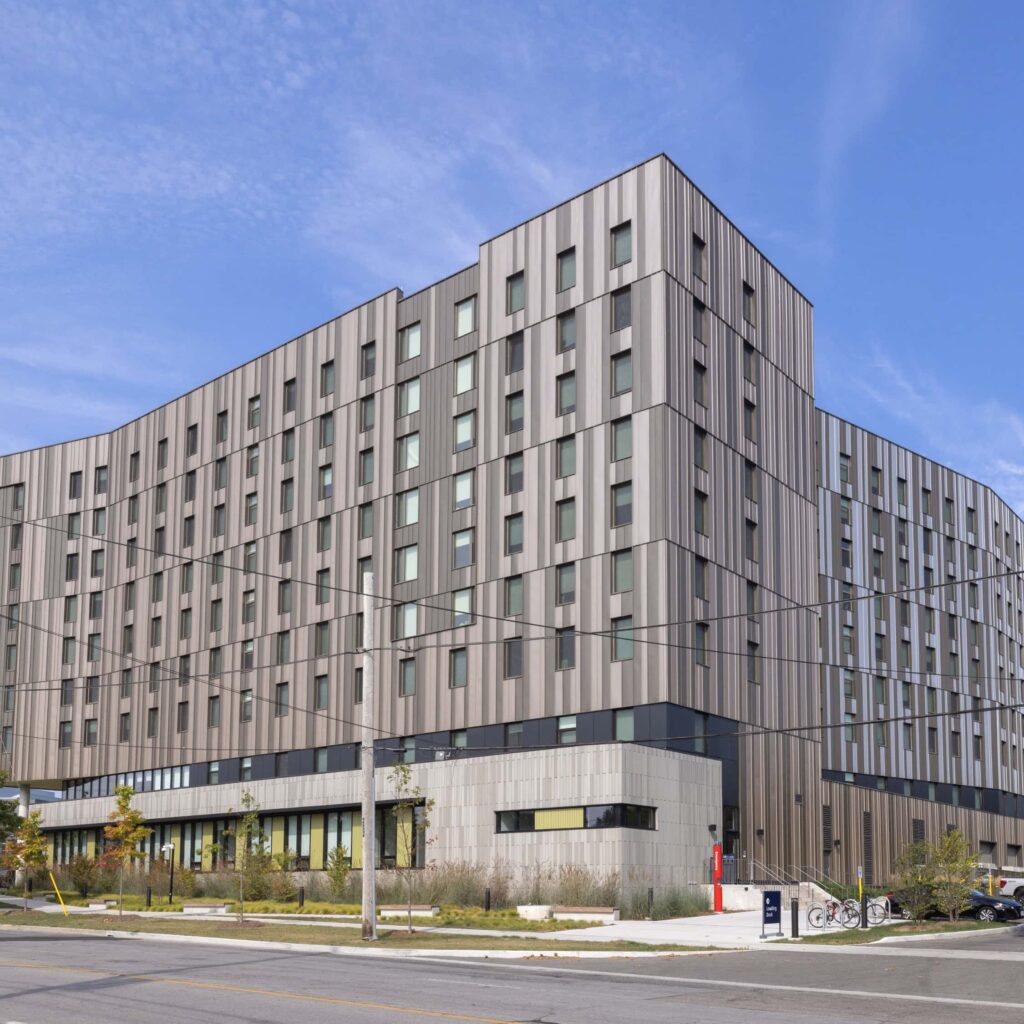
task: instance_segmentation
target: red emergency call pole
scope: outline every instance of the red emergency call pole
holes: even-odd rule
[[[723,892],[721,883],[722,875],[722,847],[721,843],[715,843],[713,847],[713,906],[714,912],[718,913],[723,912]]]

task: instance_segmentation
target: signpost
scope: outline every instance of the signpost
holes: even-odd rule
[[[719,913],[723,912],[723,892],[721,882],[723,872],[722,847],[721,843],[715,843],[713,847],[713,908],[715,913]]]
[[[763,892],[762,915],[762,930],[761,939],[768,938],[766,931],[768,925],[777,925],[777,934],[782,937],[781,911],[782,895],[780,890],[768,890]]]

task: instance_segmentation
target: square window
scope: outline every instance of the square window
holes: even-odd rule
[[[506,396],[506,433],[514,433],[522,430],[524,426],[524,419],[525,405],[523,392],[519,391]]]
[[[460,338],[476,329],[476,296],[474,295],[455,303],[455,337]]]
[[[402,328],[399,332],[398,359],[399,363],[407,361],[420,355],[421,349],[421,324],[417,322]]]
[[[574,310],[570,310],[559,315],[556,321],[556,353],[563,353],[575,349],[577,342],[576,315]]]
[[[631,222],[628,221],[613,228],[611,232],[611,266],[615,268],[631,261],[632,255]]]
[[[505,374],[522,371],[524,367],[524,337],[523,332],[517,332],[507,338],[505,347],[506,361]]]
[[[557,255],[556,277],[557,281],[557,291],[561,292],[576,286],[576,253],[574,247],[563,251]]]
[[[520,271],[509,276],[506,281],[506,304],[507,316],[523,309],[525,304],[525,285],[524,272]]]
[[[631,326],[631,291],[628,286],[612,293],[611,298],[611,330],[615,332]]]

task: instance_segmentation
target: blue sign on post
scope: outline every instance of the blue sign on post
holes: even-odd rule
[[[775,924],[778,928],[778,934],[782,936],[781,913],[781,891],[777,890],[763,891],[762,916],[762,938],[766,937],[766,926]]]

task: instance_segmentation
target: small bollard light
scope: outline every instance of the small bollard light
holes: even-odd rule
[[[649,886],[647,896],[647,918],[653,920],[654,902],[654,888]]]
[[[147,886],[146,891],[146,905],[145,903],[147,909],[151,908],[152,902],[152,886]]]
[[[866,930],[869,926],[868,919],[868,897],[866,893],[862,891],[860,905],[860,927]]]
[[[791,900],[791,938],[799,938],[799,901],[795,898]]]
[[[298,906],[299,910],[303,910],[305,899],[305,886],[300,886],[298,890]]]
[[[485,887],[484,896],[483,908],[485,912],[489,912],[491,909],[491,904],[492,896],[490,887]]]

